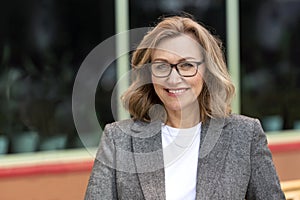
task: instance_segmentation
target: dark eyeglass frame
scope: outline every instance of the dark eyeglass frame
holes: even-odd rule
[[[196,75],[198,71],[198,67],[205,62],[204,58],[202,61],[182,61],[178,63],[174,64],[169,63],[165,62],[158,62],[148,63],[150,67],[151,74],[156,77],[159,78],[164,78],[168,77],[172,73],[172,69],[175,68],[178,74],[182,77],[192,77]],[[170,66],[170,70],[168,74],[164,76],[158,76],[153,73],[152,66],[153,64],[157,64],[155,63],[162,63],[166,64]],[[183,63],[191,63],[196,64],[196,69],[194,74],[190,75],[184,75],[180,74],[180,72],[177,66]]]

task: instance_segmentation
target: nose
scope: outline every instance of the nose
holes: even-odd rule
[[[182,78],[178,73],[176,69],[177,68],[172,68],[171,73],[167,78],[167,81],[171,84],[175,84],[182,81]]]

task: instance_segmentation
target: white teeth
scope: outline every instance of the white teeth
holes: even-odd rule
[[[172,89],[168,90],[170,93],[176,94],[184,92],[186,89],[170,90]]]

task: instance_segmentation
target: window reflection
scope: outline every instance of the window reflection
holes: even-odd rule
[[[15,153],[83,147],[74,126],[72,111],[72,89],[75,76],[82,62],[91,50],[108,37],[114,35],[114,1],[105,1],[93,0],[89,1],[71,0],[57,0],[27,1],[17,0],[3,2],[0,9],[1,42],[0,93],[0,154]],[[105,109],[110,106],[110,91],[104,91],[100,83],[96,95],[101,97],[100,106],[97,107],[97,112],[101,115],[100,124],[104,124],[112,120],[112,114]],[[113,84],[114,78],[111,78],[111,82],[106,81],[106,89],[108,84]],[[114,70],[109,77],[114,77]]]
[[[207,26],[208,29],[219,36],[226,45],[226,29],[225,6],[225,0],[183,0],[147,0],[143,1],[137,0],[129,0],[130,17],[130,28],[146,27],[154,25],[159,17],[177,14],[181,14],[185,12],[191,14],[200,22]]]
[[[242,112],[249,115],[258,116],[261,120],[266,131],[273,131],[299,128],[300,114],[300,107],[299,103],[300,91],[300,68],[299,49],[300,41],[298,36],[300,29],[300,1],[283,1],[279,0],[267,1],[260,1],[241,1],[241,48],[242,104]]]

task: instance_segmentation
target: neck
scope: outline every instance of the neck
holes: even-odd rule
[[[200,121],[200,114],[199,109],[187,109],[185,110],[181,110],[177,111],[171,110],[167,111],[167,118],[166,125],[177,128],[190,128],[197,125]],[[196,108],[199,106],[196,106],[192,108]]]

